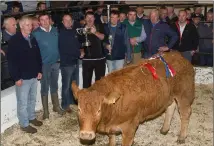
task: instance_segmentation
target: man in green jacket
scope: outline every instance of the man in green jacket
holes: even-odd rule
[[[146,38],[146,34],[144,28],[144,27],[141,21],[136,19],[136,10],[132,9],[131,8],[128,12],[128,19],[124,20],[124,22],[123,23],[127,25],[129,38],[130,38],[130,43],[133,50],[133,59],[132,63],[135,64],[141,59],[141,52],[143,48],[142,47],[142,43]]]

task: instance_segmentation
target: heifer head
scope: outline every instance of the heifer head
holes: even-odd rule
[[[116,92],[113,92],[111,93],[107,96],[101,95],[98,91],[91,89],[84,89],[80,90],[74,81],[72,84],[72,89],[75,99],[78,100],[78,114],[80,129],[80,139],[89,141],[94,140],[96,135],[95,135],[97,127],[101,119],[102,112],[102,105],[105,104],[113,104],[120,98],[120,94]]]

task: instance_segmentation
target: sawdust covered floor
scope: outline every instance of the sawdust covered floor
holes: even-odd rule
[[[18,125],[15,125],[7,130],[1,135],[2,141],[2,146],[82,146],[79,142],[78,135],[79,128],[76,113],[70,114],[72,115],[66,114],[65,116],[61,117],[55,113],[51,113],[49,121],[44,121],[44,125],[40,128],[38,128],[38,133],[32,135],[24,133],[20,130]],[[213,85],[196,85],[196,98],[193,104],[193,112],[191,118],[189,127],[188,136],[185,143],[180,146],[209,146],[213,145],[213,94]],[[179,115],[176,109],[175,115],[173,119],[171,124],[171,128],[167,135],[161,135],[159,131],[162,125],[163,121],[164,114],[153,121],[149,121],[140,126],[139,127],[136,133],[134,141],[134,146],[173,146],[177,145],[176,141],[180,128],[180,122]],[[92,146],[108,146],[108,136],[97,135],[96,143]],[[117,145],[120,145],[121,141],[121,136],[117,136]],[[38,116],[40,120],[43,112],[39,112]]]

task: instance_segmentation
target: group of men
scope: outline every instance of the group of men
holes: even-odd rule
[[[86,12],[84,22],[84,26],[72,19],[72,15],[68,14],[64,14],[62,18],[62,27],[57,29],[50,24],[51,17],[46,13],[42,13],[38,16],[39,26],[32,33],[32,26],[33,22],[32,18],[28,16],[24,16],[19,20],[20,32],[15,32],[16,25],[13,18],[5,18],[5,27],[9,20],[14,27],[14,32],[4,32],[10,37],[7,55],[10,73],[15,82],[17,102],[17,109],[18,117],[21,128],[28,133],[33,133],[37,132],[36,128],[32,127],[30,123],[36,126],[41,126],[42,122],[36,119],[35,110],[37,91],[37,86],[38,80],[41,80],[41,96],[43,108],[43,119],[49,119],[48,99],[49,91],[50,90],[53,107],[53,111],[61,115],[71,112],[70,104],[76,104],[71,88],[71,82],[75,80],[79,85],[79,59],[82,59],[82,68],[83,88],[87,88],[91,86],[93,72],[95,72],[95,81],[100,80],[105,74],[107,65],[109,73],[120,69],[129,64],[135,64],[142,58],[149,58],[159,52],[163,52],[173,50],[177,50],[181,52],[184,57],[190,61],[192,56],[197,49],[199,40],[199,36],[195,26],[187,20],[187,12],[184,10],[180,10],[178,16],[178,20],[170,25],[160,19],[160,11],[156,9],[152,10],[148,19],[143,19],[145,15],[139,16],[135,9],[130,9],[127,13],[127,19],[121,20],[122,14],[116,10],[112,10],[110,14],[110,20],[107,24],[95,23],[96,19],[96,15],[91,11]],[[60,69],[62,77],[62,101],[60,106],[58,96],[58,79]],[[83,35],[77,34],[77,28],[83,28],[87,31],[87,38]],[[91,45],[84,45],[88,40]]]

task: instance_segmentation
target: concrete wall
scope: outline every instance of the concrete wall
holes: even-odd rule
[[[17,115],[17,111],[16,107],[17,107],[15,91],[14,85],[13,87],[7,89],[2,91],[1,94],[1,133],[2,133],[8,128],[17,123],[18,123]],[[195,82],[199,84],[213,84],[213,69],[211,68],[202,68],[198,67],[194,69],[196,70]],[[37,101],[36,106],[36,110],[41,110],[42,108],[40,92],[41,87],[39,82],[38,84]],[[80,88],[82,88],[82,69],[80,66],[79,80],[80,78]],[[59,95],[61,95],[61,74],[60,74],[58,82],[59,84]],[[94,75],[93,77],[93,82],[94,80]],[[107,70],[106,68],[106,72],[107,74]],[[50,99],[49,97],[49,101],[51,101]],[[60,97],[61,99],[61,96]]]

